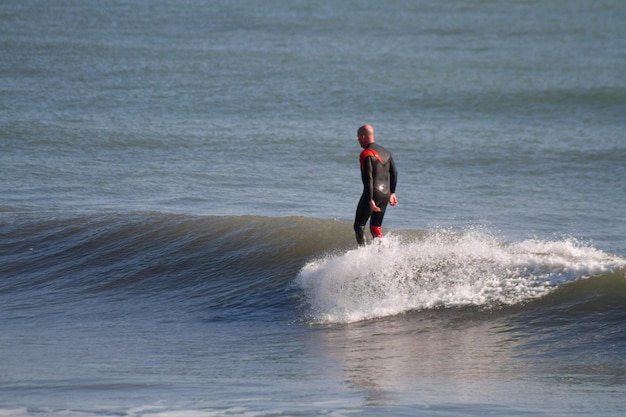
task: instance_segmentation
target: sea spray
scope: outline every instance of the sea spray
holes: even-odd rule
[[[573,239],[550,241],[532,239],[514,243],[507,243],[481,230],[468,230],[461,234],[445,231],[435,231],[418,239],[391,235],[368,246],[312,260],[303,267],[296,280],[304,291],[312,322],[351,322],[404,313],[408,311],[440,307],[477,306],[483,308],[495,308],[505,305],[513,305],[540,298],[564,284],[624,267],[626,260],[603,252]]]

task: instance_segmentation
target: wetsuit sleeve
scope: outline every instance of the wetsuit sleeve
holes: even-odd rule
[[[364,159],[362,169],[362,180],[364,187],[364,195],[370,200],[374,200],[374,177],[372,161],[372,156],[369,156]]]
[[[397,171],[393,157],[390,156],[390,161],[389,159],[390,166],[389,173],[390,187],[390,191],[391,193],[395,193],[397,181]]]

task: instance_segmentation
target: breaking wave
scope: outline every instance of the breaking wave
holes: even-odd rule
[[[483,231],[472,230],[460,234],[442,231],[427,233],[421,238],[396,236],[389,236],[368,246],[343,253],[323,256],[309,262],[300,271],[297,281],[305,293],[311,320],[317,322],[352,322],[425,309],[476,306],[483,308],[495,308],[520,304],[539,299],[570,283],[591,277],[609,274],[626,266],[626,259],[602,252],[573,238],[557,241],[529,240],[507,243]]]

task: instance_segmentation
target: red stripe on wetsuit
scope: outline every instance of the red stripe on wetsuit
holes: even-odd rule
[[[384,163],[381,157],[378,153],[378,152],[373,149],[367,149],[363,150],[360,155],[360,162],[361,170],[363,169],[366,158],[371,156],[376,157],[381,164],[385,164]]]

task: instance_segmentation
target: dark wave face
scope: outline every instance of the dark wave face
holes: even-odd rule
[[[0,272],[4,278],[1,284],[6,308],[53,308],[62,313],[69,302],[89,302],[97,306],[100,299],[107,302],[162,303],[163,309],[176,308],[199,310],[207,320],[233,320],[280,315],[293,304],[294,292],[289,285],[306,259],[313,254],[337,245],[338,230],[347,227],[337,222],[327,222],[294,218],[274,219],[258,217],[194,217],[153,213],[96,215],[48,219],[9,216],[3,220],[1,246],[2,260]]]

